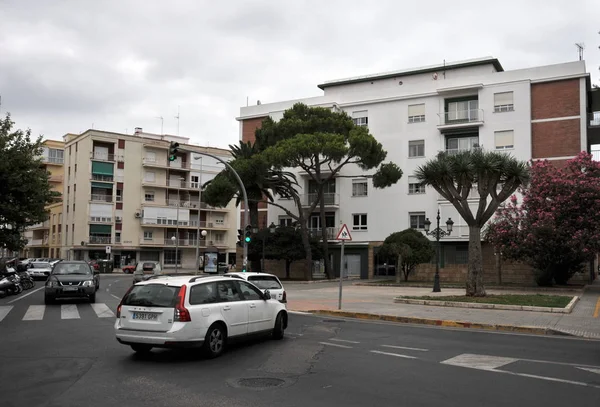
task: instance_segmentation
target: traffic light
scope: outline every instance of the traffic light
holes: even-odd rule
[[[175,161],[179,146],[179,143],[175,142],[171,142],[169,148],[169,161]]]
[[[238,229],[238,238],[237,245],[240,247],[244,246],[243,245],[244,234],[244,230],[242,229]]]
[[[245,237],[244,239],[246,243],[250,243],[251,241],[251,232],[249,228],[247,228],[245,232]]]

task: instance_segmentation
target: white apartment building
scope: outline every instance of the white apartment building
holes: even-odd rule
[[[201,258],[207,252],[218,253],[219,262],[230,262],[230,253],[235,253],[237,221],[234,201],[225,208],[215,208],[204,203],[200,196],[200,186],[215,177],[225,166],[213,158],[192,152],[179,151],[175,161],[168,161],[168,150],[171,141],[178,142],[181,149],[209,153],[230,160],[230,150],[189,145],[189,138],[145,133],[138,127],[133,135],[121,134],[95,130],[88,130],[79,135],[65,134],[63,211],[62,257],[68,259],[97,259],[112,258],[117,266],[148,260],[159,261],[166,267],[196,268],[196,250]]]
[[[297,102],[346,111],[357,124],[366,126],[388,153],[386,161],[396,162],[405,174],[395,186],[380,190],[373,188],[371,180],[357,167],[345,167],[341,174],[347,178],[335,178],[326,194],[327,219],[325,225],[321,225],[318,212],[311,215],[309,227],[317,234],[322,227],[328,228],[329,237],[334,238],[341,224],[347,224],[353,239],[346,247],[346,261],[349,274],[371,279],[376,268],[376,248],[389,234],[411,227],[421,230],[427,217],[435,227],[437,209],[441,211],[442,227],[449,217],[454,221],[454,232],[443,241],[442,268],[446,264],[467,264],[468,228],[453,206],[442,198],[432,188],[419,186],[413,176],[416,169],[441,151],[456,151],[478,147],[506,152],[521,160],[548,159],[560,164],[589,148],[587,136],[590,90],[590,78],[582,61],[508,71],[504,71],[498,59],[488,57],[472,60],[331,81],[318,85],[323,91],[323,96],[242,107],[240,113],[240,140],[254,140],[254,132],[265,117],[281,119],[284,111]],[[262,209],[267,215],[266,223],[286,224],[292,222],[283,211],[273,206]],[[311,180],[296,170],[305,204],[310,204]],[[331,242],[331,259],[338,273],[340,262],[338,242]],[[278,200],[279,204],[293,209],[292,201]],[[473,209],[478,205],[477,196],[473,195]]]

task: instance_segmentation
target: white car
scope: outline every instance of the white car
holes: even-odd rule
[[[287,303],[287,294],[281,282],[278,277],[272,274],[264,273],[240,272],[229,272],[223,275],[243,279],[252,283],[264,292],[269,289],[271,297],[283,303]]]
[[[30,268],[27,270],[32,279],[46,279],[50,274],[52,270],[52,264],[48,262],[34,262],[30,264]]]
[[[267,333],[272,335],[274,339],[282,339],[288,324],[288,314],[284,304],[271,298],[269,292],[264,293],[254,285],[240,279],[221,276],[156,276],[131,286],[118,306],[115,326],[116,338],[121,344],[128,345],[136,352],[149,352],[153,347],[162,348],[185,347],[202,347],[210,357],[216,357],[220,355],[229,341]]]

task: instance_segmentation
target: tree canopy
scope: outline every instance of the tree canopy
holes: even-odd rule
[[[481,229],[493,215],[503,201],[509,198],[520,186],[527,183],[529,179],[529,173],[527,164],[507,154],[476,148],[472,150],[462,151],[455,154],[440,152],[437,157],[418,168],[415,174],[421,183],[431,186],[441,195],[453,205],[469,227],[469,256],[468,273],[466,285],[466,294],[472,296],[484,296],[483,274],[481,242]],[[468,203],[474,198],[479,203],[475,214]]]
[[[385,240],[378,253],[379,256],[398,263],[396,266],[396,279],[399,280],[401,268],[405,282],[417,265],[428,262],[431,260],[435,253],[431,243],[422,233],[414,229],[410,228],[402,231],[390,234]]]
[[[14,123],[8,113],[5,119],[0,121],[0,243],[11,250],[21,250],[27,242],[22,237],[23,228],[46,220],[48,215],[45,206],[60,199],[60,194],[51,190],[48,180],[49,174],[42,166],[41,156],[43,151],[41,136],[32,142],[31,137],[31,131],[13,130]]]
[[[582,151],[577,157],[569,161],[565,168],[558,168],[547,160],[533,162],[531,166],[531,183],[520,190],[523,196],[521,205],[515,196],[503,207],[498,210],[496,218],[486,229],[486,239],[497,247],[504,258],[526,262],[536,270],[538,285],[565,284],[571,276],[582,268],[583,263],[591,260],[600,249],[600,217],[597,212],[600,207],[600,163],[592,160],[591,155]]]

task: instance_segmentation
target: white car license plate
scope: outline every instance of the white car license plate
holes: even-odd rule
[[[77,287],[63,287],[63,291],[77,291]]]
[[[141,320],[147,320],[152,321],[157,320],[157,318],[158,314],[154,313],[136,312],[132,314],[132,319]]]

